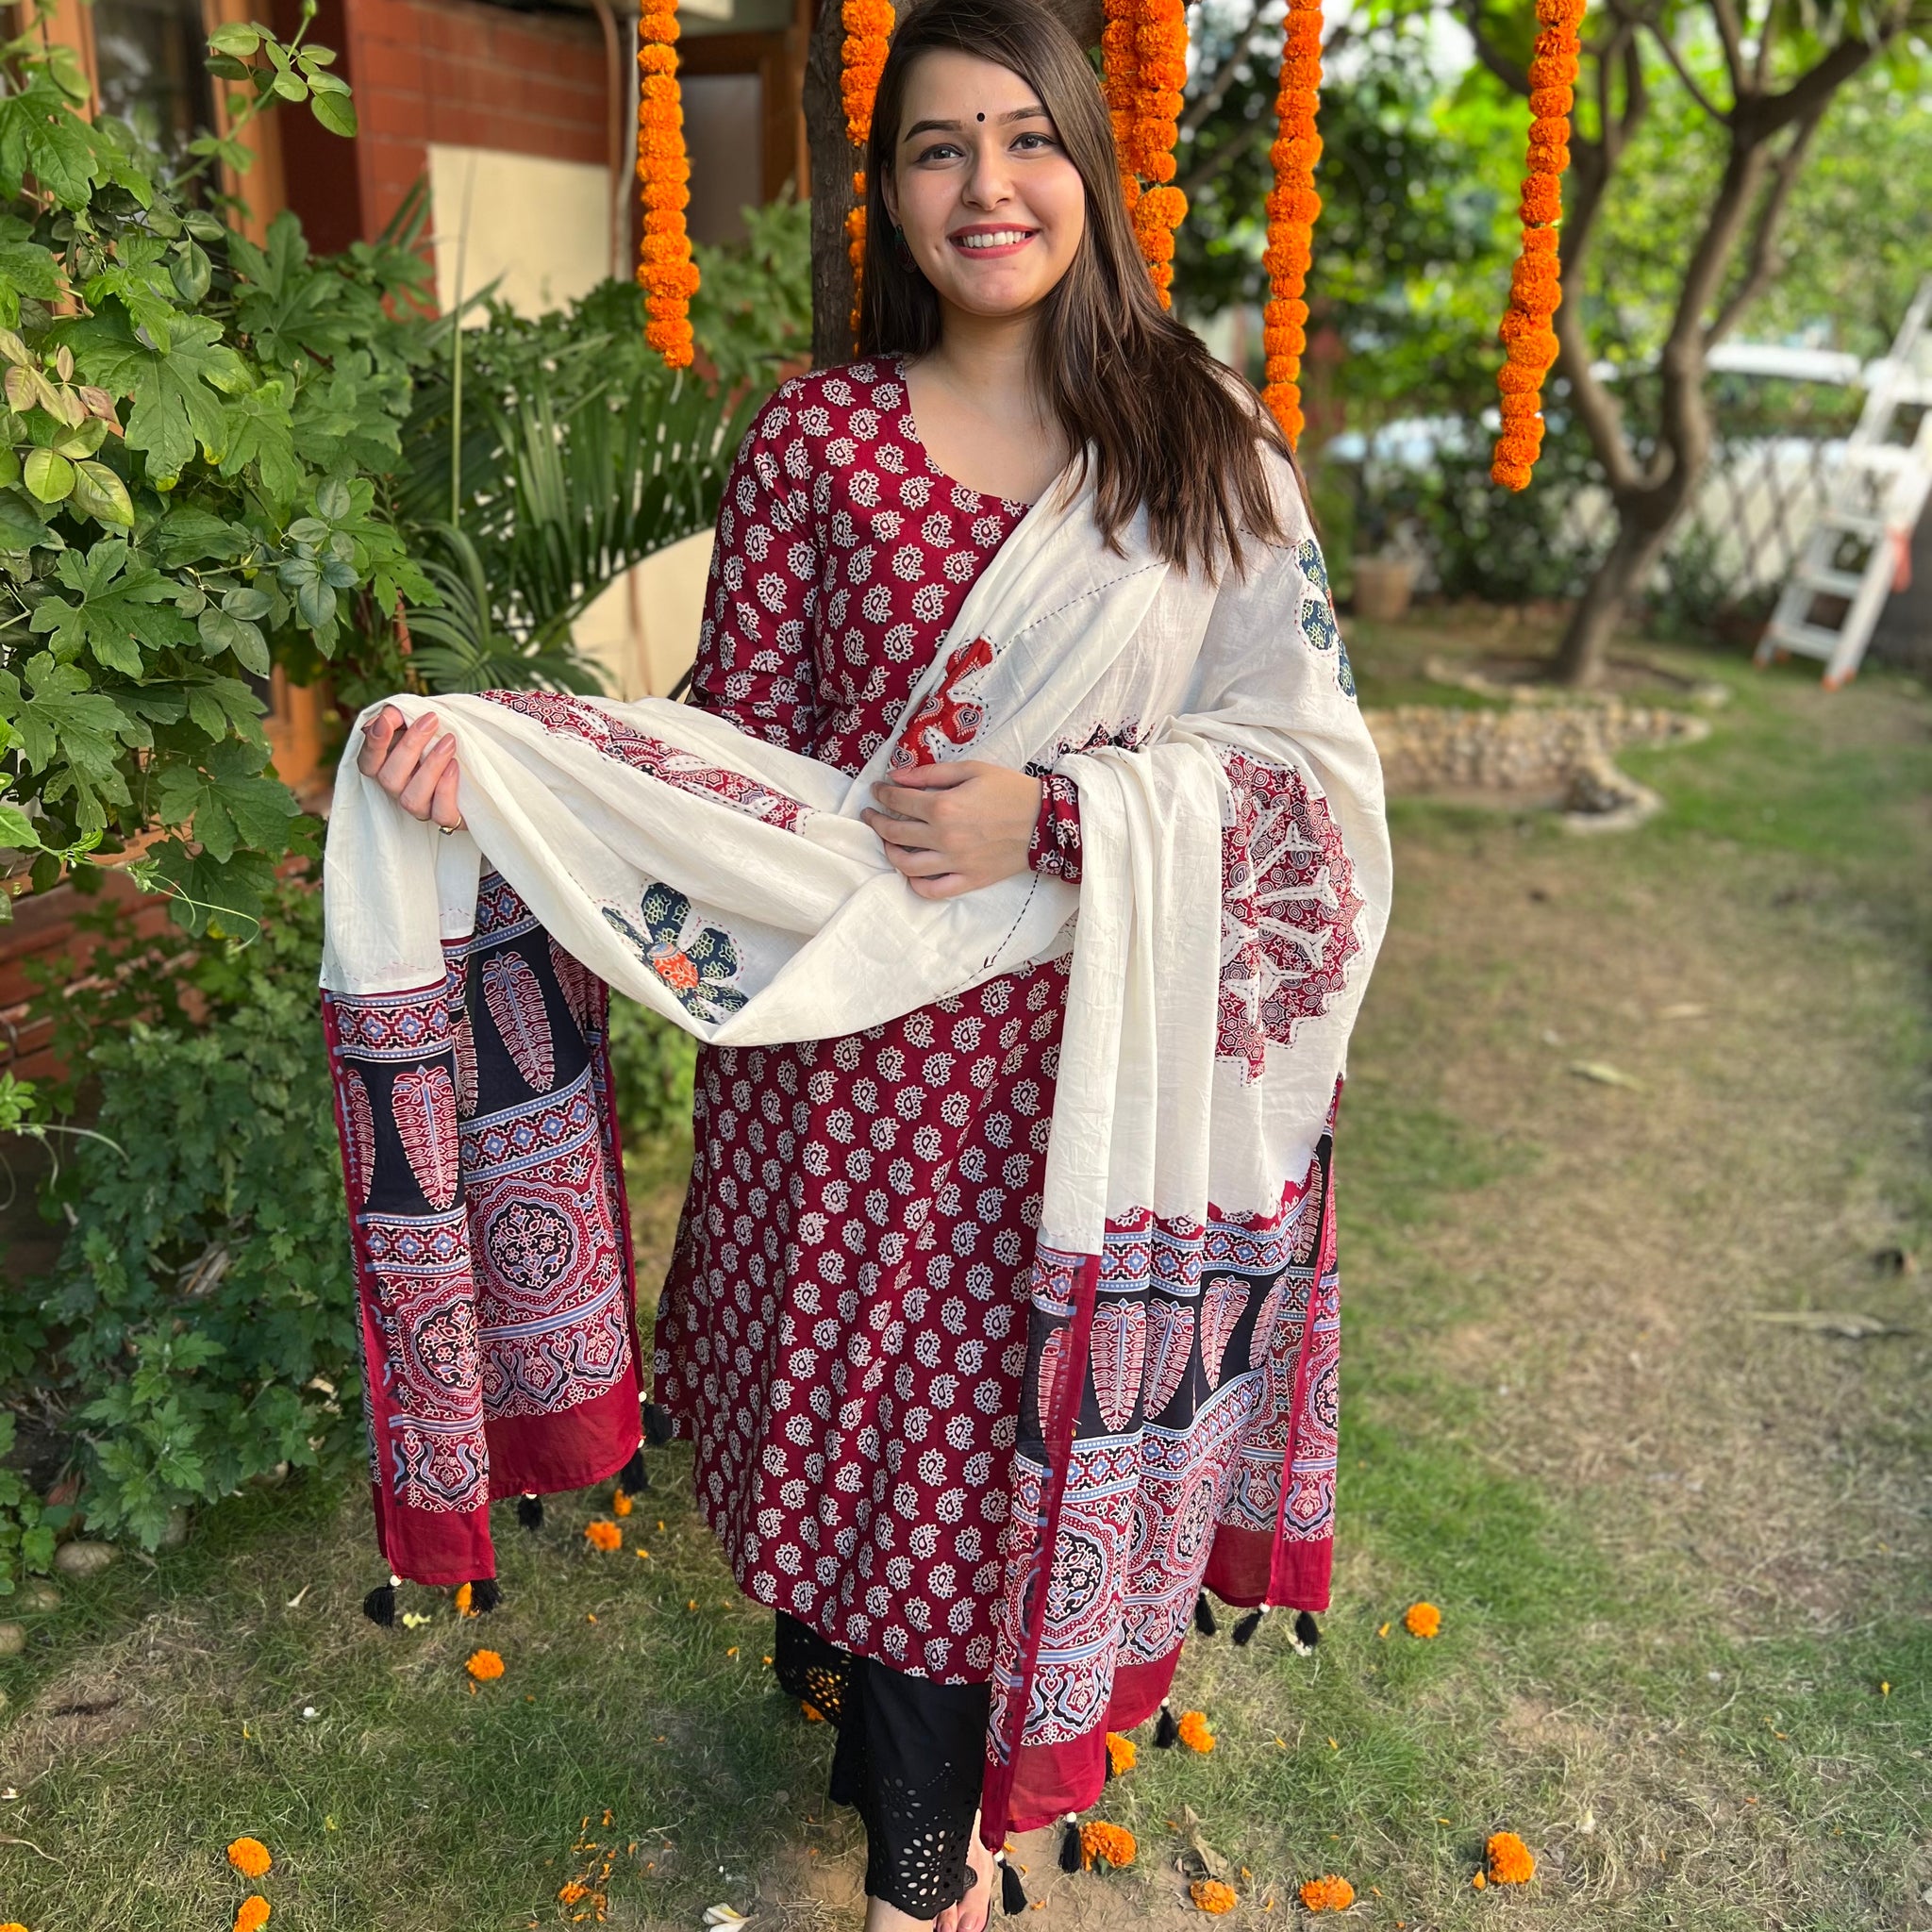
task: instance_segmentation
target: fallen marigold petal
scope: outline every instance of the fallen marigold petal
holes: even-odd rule
[[[1487,1840],[1485,1851],[1488,1876],[1493,1882],[1507,1884],[1525,1884],[1534,1874],[1536,1861],[1534,1856],[1521,1838],[1512,1832],[1503,1831],[1492,1834]]]
[[[243,1836],[231,1842],[226,1849],[227,1861],[245,1877],[252,1879],[264,1875],[272,1867],[272,1856],[264,1844],[257,1839]]]
[[[1204,1754],[1213,1751],[1218,1740],[1209,1728],[1205,1714],[1195,1709],[1183,1713],[1178,1723],[1177,1731],[1180,1741],[1195,1752]]]
[[[1219,1915],[1233,1909],[1238,1901],[1238,1895],[1231,1886],[1218,1880],[1204,1879],[1191,1882],[1190,1889],[1190,1897],[1196,1907],[1206,1913]]]
[[[479,1682],[492,1680],[503,1676],[505,1669],[504,1660],[498,1653],[489,1649],[478,1649],[466,1661],[465,1668],[472,1678]]]
[[[1417,1602],[1405,1612],[1403,1623],[1409,1633],[1419,1638],[1432,1639],[1439,1634],[1441,1624],[1441,1614],[1439,1607],[1426,1602]]]
[[[557,1896],[559,1902],[566,1905],[575,1904],[588,1895],[590,1887],[578,1881],[571,1880],[558,1890]]]
[[[1354,1904],[1356,1893],[1350,1881],[1339,1874],[1329,1874],[1304,1883],[1299,1889],[1299,1895],[1306,1909],[1312,1913],[1346,1910]]]
[[[258,1894],[253,1894],[240,1902],[234,1921],[234,1932],[258,1932],[266,1924],[272,1914],[272,1907],[267,1899]]]

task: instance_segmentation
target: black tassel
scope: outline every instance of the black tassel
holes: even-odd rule
[[[628,1495],[641,1494],[649,1490],[650,1486],[641,1445],[640,1445],[616,1477],[616,1488]]]
[[[492,1578],[474,1580],[470,1585],[472,1612],[478,1615],[490,1613],[499,1607],[502,1600],[502,1593],[499,1584]]]
[[[1003,1851],[997,1857],[1001,1873],[1001,1899],[1003,1911],[1008,1916],[1021,1914],[1028,1909],[1028,1900],[1019,1874]]]
[[[1082,1850],[1080,1831],[1076,1824],[1070,1818],[1064,1824],[1059,1852],[1059,1863],[1061,1871],[1076,1874],[1082,1868]]]
[[[1113,1766],[1112,1754],[1108,1752],[1104,1752],[1105,1767],[1104,1783],[1110,1783],[1113,1779],[1115,1774]]]
[[[1292,1630],[1292,1639],[1295,1648],[1304,1655],[1311,1653],[1321,1641],[1321,1633],[1314,1615],[1304,1608],[1296,1614]]]
[[[363,1603],[363,1613],[372,1622],[384,1628],[391,1628],[395,1624],[397,1613],[396,1590],[401,1578],[391,1574],[388,1582],[371,1591],[365,1597]]]
[[[544,1519],[544,1508],[541,1497],[535,1494],[526,1494],[520,1497],[517,1504],[517,1515],[519,1523],[525,1529],[534,1532],[541,1529]]]
[[[1239,1646],[1245,1646],[1252,1641],[1264,1614],[1264,1608],[1257,1608],[1240,1620],[1232,1631],[1232,1641]]]
[[[1178,1724],[1169,1706],[1164,1700],[1160,1708],[1155,1741],[1157,1748],[1173,1748],[1179,1740]]]
[[[1193,1612],[1193,1621],[1195,1628],[1200,1635],[1210,1638],[1218,1633],[1218,1622],[1205,1589],[1198,1593]]]
[[[642,1407],[642,1419],[646,1441],[653,1446],[662,1447],[673,1440],[670,1419],[662,1407],[654,1402],[646,1402]]]

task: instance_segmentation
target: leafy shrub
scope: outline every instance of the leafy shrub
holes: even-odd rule
[[[314,983],[320,935],[320,893],[287,881],[274,889],[260,939],[245,948],[139,943],[117,920],[97,959],[100,977],[56,1001],[62,1052],[98,1095],[92,1138],[79,1140],[46,1190],[49,1207],[72,1221],[52,1275],[9,1298],[0,1319],[12,1331],[0,1356],[32,1355],[34,1380],[71,1425],[89,1526],[154,1546],[175,1507],[213,1501],[280,1464],[341,1463],[355,1445],[356,1311],[344,1206]]]
[[[696,1043],[692,1037],[632,1000],[615,996],[610,1004],[609,1033],[617,1113],[626,1137],[656,1135],[684,1126],[691,1119]]]
[[[275,100],[307,101],[325,128],[351,133],[355,115],[329,50],[306,43],[310,8],[289,42],[250,25],[220,27],[209,67],[230,83],[228,128],[172,158],[125,121],[84,117],[90,90],[71,49],[44,47],[35,23],[0,51],[0,573],[8,593],[0,626],[0,750],[11,755],[0,802],[0,841],[44,888],[67,866],[158,827],[167,834],[137,863],[143,881],[168,889],[184,925],[248,931],[290,841],[295,803],[269,773],[256,682],[293,639],[325,658],[357,622],[388,624],[398,598],[432,594],[372,476],[394,462],[428,328],[418,311],[427,272],[414,250],[394,240],[323,263],[310,258],[292,216],[278,217],[259,248],[228,225],[234,210],[205,180],[217,162],[247,167],[238,129]]]

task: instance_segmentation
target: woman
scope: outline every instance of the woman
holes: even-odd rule
[[[1099,1793],[1106,1729],[1142,1720],[1164,1700],[1186,1616],[1204,1579],[1235,1603],[1326,1607],[1334,1345],[1329,1117],[1341,1048],[1388,905],[1378,784],[1289,455],[1257,399],[1159,308],[1134,242],[1105,108],[1081,50],[1032,0],[930,0],[898,27],[874,107],[860,361],[785,383],[746,437],[722,505],[691,701],[748,738],[868,781],[860,818],[914,899],[973,906],[1012,970],[940,974],[947,992],[842,1036],[801,1041],[780,1022],[700,1055],[692,1180],[658,1324],[656,1393],[695,1449],[697,1496],[745,1591],[776,1610],[779,1679],[839,1725],[832,1789],[868,1825],[868,1927],[979,1932],[1004,1833],[1079,1810]],[[995,743],[1004,633],[973,636],[960,611],[1024,524],[1041,561],[1008,560],[1018,640],[1076,594],[1063,558],[1075,544],[1106,648],[1035,667],[1060,728],[1024,756],[960,756]],[[427,708],[367,720],[358,770],[408,812],[454,833],[467,809],[491,862],[514,839],[481,824],[470,754]],[[730,945],[648,889],[636,925],[605,907],[713,1040],[753,1010],[718,965]],[[1101,967],[1068,1041],[1066,912],[1083,875],[1083,784],[1106,808],[1104,851],[1134,861],[1082,888],[1081,945],[1118,912],[1122,957]],[[1097,1056],[1089,1020],[1191,892],[1195,967],[1124,1001]],[[1065,1254],[1041,1244],[1080,1145],[1108,1174],[1106,1224]],[[812,782],[784,761],[758,765],[767,821]],[[1137,1038],[1140,1120],[1119,1124]],[[1034,537],[1050,509],[1069,525],[1059,551]],[[1079,1062],[1081,1093],[1059,1091],[1063,1047]],[[615,757],[603,724],[565,726]],[[1323,1033],[1301,1066],[1296,1025]],[[918,949],[876,924],[881,951]]]

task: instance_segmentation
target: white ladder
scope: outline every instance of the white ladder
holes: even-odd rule
[[[1856,674],[1932,488],[1932,280],[1921,284],[1888,358],[1878,368],[1826,503],[1782,592],[1756,657],[1760,665],[1785,652],[1825,660],[1824,688],[1835,691]]]

